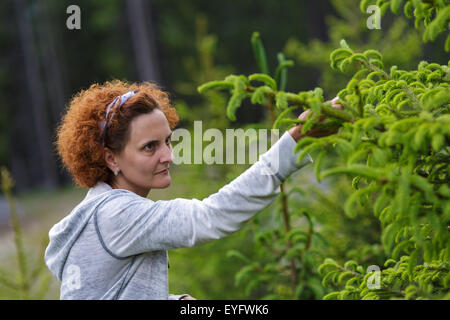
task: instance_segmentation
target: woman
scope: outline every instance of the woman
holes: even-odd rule
[[[50,241],[45,254],[46,265],[61,282],[61,299],[194,299],[187,294],[173,295],[168,293],[168,249],[197,246],[212,240],[222,238],[240,229],[244,223],[271,203],[280,192],[279,185],[292,173],[312,161],[310,157],[297,164],[293,148],[302,136],[300,125],[289,130],[248,169],[233,181],[203,200],[178,198],[170,201],[153,201],[146,198],[151,188],[166,188],[171,184],[170,165],[173,160],[171,134],[179,120],[175,109],[170,106],[168,95],[152,83],[131,84],[119,81],[113,81],[100,85],[96,84],[74,96],[57,131],[56,147],[65,167],[71,174],[76,184],[89,189],[83,201],[74,208],[71,213],[51,228],[49,233]],[[307,133],[314,136],[326,135],[331,133],[317,131]],[[305,119],[309,110],[300,115],[299,119]],[[274,174],[261,174],[265,170],[272,170]],[[275,162],[279,170],[273,170]]]

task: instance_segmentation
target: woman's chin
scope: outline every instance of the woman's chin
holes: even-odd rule
[[[162,180],[165,180],[163,181],[158,181],[158,183],[152,185],[151,188],[154,189],[163,189],[169,187],[171,183],[171,179],[170,176],[169,176]]]

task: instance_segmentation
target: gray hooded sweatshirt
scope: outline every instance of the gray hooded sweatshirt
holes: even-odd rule
[[[86,197],[63,219],[51,228],[49,235],[50,241],[45,253],[45,260],[48,267],[57,279],[61,281],[60,299],[155,299],[159,300],[178,299],[185,295],[173,295],[168,292],[168,249],[198,246],[213,240],[223,238],[240,229],[244,223],[273,202],[280,192],[280,184],[295,171],[313,161],[309,155],[299,164],[293,150],[297,143],[287,131],[280,139],[251,166],[238,177],[223,187],[217,192],[202,200],[177,198],[169,201],[162,200],[154,201],[124,189],[113,189],[106,183],[100,182],[88,191]]]

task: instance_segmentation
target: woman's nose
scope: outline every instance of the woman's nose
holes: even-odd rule
[[[169,162],[169,163],[173,162],[174,158],[173,154],[173,150],[171,144],[167,145],[165,145],[162,152],[164,152],[163,153],[160,159],[160,162]]]

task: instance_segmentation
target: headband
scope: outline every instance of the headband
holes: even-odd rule
[[[135,91],[130,91],[120,96],[117,96],[108,106],[106,111],[105,120],[100,122],[99,126],[101,133],[101,138],[102,146],[105,147],[105,139],[106,133],[108,126],[108,115],[111,109],[113,110],[112,113],[110,120],[112,120],[114,116],[116,109],[121,107],[128,99],[135,95],[138,91],[139,90],[133,90]],[[116,107],[117,108],[112,109],[115,105]]]

